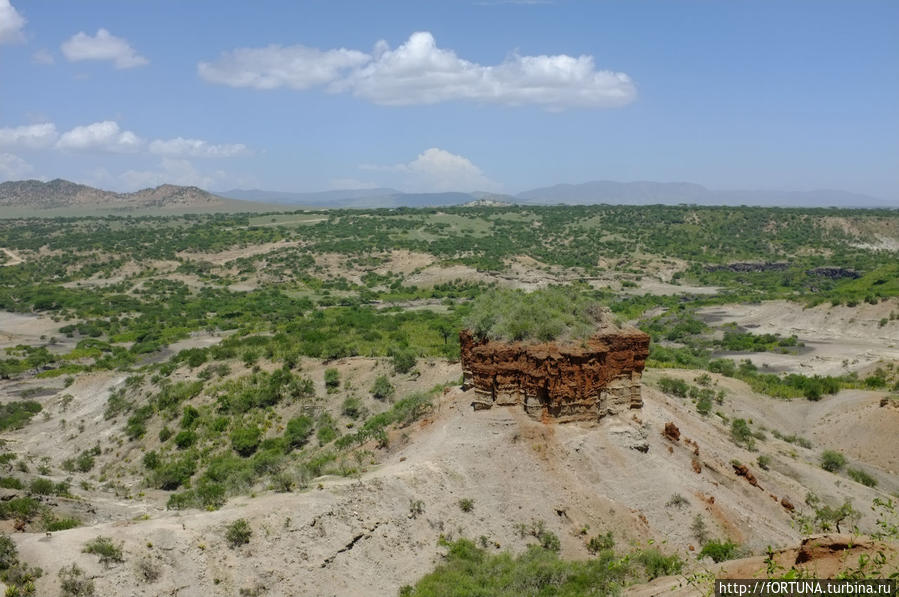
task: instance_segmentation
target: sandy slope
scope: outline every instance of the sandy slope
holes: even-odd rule
[[[827,496],[848,494],[861,506],[878,493],[848,481],[835,491],[833,476],[816,468],[813,452],[794,458],[786,453],[794,447],[770,439],[776,461],[770,472],[756,471],[762,490],[735,476],[729,462],[734,458],[752,464],[755,455],[731,444],[718,421],[697,417],[691,405],[647,388],[645,409],[594,424],[544,425],[511,408],[472,412],[469,395],[456,388],[447,392],[430,418],[392,434],[392,447],[361,478],[321,478],[307,492],[236,498],[218,512],[167,512],[149,502],[132,502],[111,521],[52,534],[19,534],[15,537],[24,558],[49,572],[38,584],[43,594],[54,594],[58,567],[74,561],[94,575],[99,595],[235,595],[242,588],[266,587],[266,595],[391,595],[429,570],[439,558],[438,536],[484,538],[492,544],[519,550],[528,542],[516,532],[516,524],[542,519],[561,538],[564,557],[589,557],[580,530],[589,525],[589,535],[612,529],[620,547],[654,539],[690,558],[690,521],[701,513],[714,536],[727,536],[753,550],[794,543],[800,538],[787,512],[777,502],[784,495],[799,506],[809,486]],[[80,551],[85,541],[103,534],[124,542],[127,562],[107,569]],[[232,551],[223,540],[224,525],[240,516],[249,520],[255,533],[249,545]],[[154,584],[139,580],[136,567],[143,558],[158,563],[162,575]],[[676,421],[681,429],[682,440],[674,445],[660,435],[665,421]],[[701,474],[692,472],[692,449],[684,445],[684,438],[692,438],[700,445]],[[690,501],[684,508],[665,506],[675,492]],[[462,498],[474,499],[474,512],[463,513],[457,503]],[[409,502],[421,500],[424,513],[413,517]],[[755,409],[751,399],[734,398],[729,403]],[[76,416],[90,418],[94,413],[78,411]],[[646,454],[634,448],[649,446]]]

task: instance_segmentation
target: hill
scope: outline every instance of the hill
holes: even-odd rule
[[[226,212],[272,210],[277,208],[268,204],[240,201],[221,197],[194,186],[182,186],[166,184],[129,193],[117,193],[61,179],[55,179],[48,182],[36,180],[11,181],[0,183],[0,215],[15,216],[34,214],[49,215],[85,215],[100,212],[143,212],[161,210],[168,212],[211,211]]]
[[[534,189],[516,195],[522,203],[535,204],[594,204],[601,203],[626,205],[673,204],[779,206],[802,207],[821,207],[840,206],[863,207],[896,207],[899,203],[876,198],[866,195],[837,190],[791,191],[751,190],[712,190],[694,183],[682,182],[665,183],[648,181],[628,182],[602,181],[593,181],[579,184],[562,184]]]

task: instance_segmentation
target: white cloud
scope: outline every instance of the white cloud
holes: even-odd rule
[[[222,158],[239,156],[248,153],[247,147],[242,144],[211,144],[204,140],[178,137],[166,140],[159,139],[150,143],[149,152],[156,154],[175,157]]]
[[[41,123],[43,124],[28,125],[9,128],[0,128],[0,146],[12,147],[13,146],[31,149],[37,149],[47,147],[53,144],[56,140],[58,135],[54,123]]]
[[[636,98],[636,87],[627,74],[596,69],[593,56],[546,55],[526,56],[514,54],[498,65],[486,66],[460,58],[454,51],[438,47],[432,33],[418,31],[396,49],[391,49],[385,41],[378,41],[371,55],[344,49],[324,51],[300,46],[285,48],[274,46],[259,49],[243,48],[226,53],[215,63],[202,62],[197,66],[200,76],[210,82],[239,87],[269,89],[285,86],[300,90],[320,86],[333,93],[346,92],[382,105],[432,104],[447,101],[462,100],[509,105],[535,104],[554,111],[573,107],[596,108],[624,106]]]
[[[0,44],[10,44],[23,42],[25,38],[22,30],[26,22],[25,18],[21,16],[11,4],[9,0],[0,0]]]
[[[47,65],[51,65],[55,63],[55,59],[53,55],[48,49],[42,48],[33,53],[32,58],[32,62],[36,64]]]
[[[0,153],[0,180],[14,180],[21,179],[28,175],[34,168],[24,160],[15,155],[7,153]]]
[[[223,53],[216,62],[200,62],[197,67],[199,76],[208,82],[222,84],[234,87],[251,87],[259,89],[270,89],[285,87],[300,90],[329,83],[340,77],[348,69],[362,65],[370,59],[365,53],[344,49],[329,50],[325,51],[300,45],[285,47],[272,45],[262,48],[240,48]]]
[[[78,151],[97,151],[113,153],[132,153],[140,150],[145,142],[131,131],[122,131],[117,123],[113,121],[104,121],[88,125],[75,127],[62,135],[56,143],[58,149]]]
[[[411,162],[387,166],[375,165],[362,165],[361,169],[368,170],[400,173],[401,179],[397,185],[405,190],[418,192],[473,191],[499,191],[500,185],[487,177],[478,167],[465,157],[437,148],[429,148],[420,154]]]
[[[627,74],[596,70],[591,56],[512,56],[497,66],[484,66],[459,58],[453,51],[439,48],[431,33],[421,32],[412,35],[408,41],[394,50],[385,49],[369,64],[355,72],[342,84],[356,95],[380,104],[393,105],[428,104],[451,100],[470,100],[511,105],[535,104],[554,109],[570,107],[614,107],[630,103],[635,98],[635,88]]]
[[[64,56],[71,62],[85,60],[98,60],[113,61],[117,69],[126,69],[146,65],[149,61],[134,50],[126,39],[115,36],[101,27],[93,37],[83,32],[78,33],[63,43],[60,47]]]
[[[121,190],[130,191],[158,186],[162,184],[170,184],[199,187],[203,189],[215,189],[239,187],[250,188],[258,186],[259,182],[254,178],[222,170],[201,170],[195,167],[189,160],[170,158],[162,158],[157,167],[146,170],[127,170],[113,179],[109,184]]]

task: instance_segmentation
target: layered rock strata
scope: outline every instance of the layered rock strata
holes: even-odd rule
[[[630,330],[601,331],[586,340],[568,344],[546,343],[511,343],[477,339],[468,329],[460,332],[461,358],[465,385],[475,390],[474,409],[490,408],[495,405],[522,406],[529,415],[537,420],[576,421],[595,421],[604,416],[642,407],[641,376],[649,350],[649,335],[634,329]]]

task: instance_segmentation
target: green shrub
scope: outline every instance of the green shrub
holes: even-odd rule
[[[261,440],[262,432],[257,426],[248,426],[244,427],[239,427],[231,432],[232,447],[235,451],[242,456],[247,457],[253,454],[257,449]]]
[[[51,514],[44,517],[42,521],[44,529],[49,532],[52,532],[66,530],[80,526],[81,522],[80,520],[71,517],[67,518],[57,518]]]
[[[29,489],[32,494],[41,495],[52,495],[55,491],[55,485],[52,480],[38,477],[31,480]]]
[[[111,564],[124,562],[123,551],[121,544],[117,544],[109,537],[98,536],[94,539],[86,543],[82,551],[86,553],[98,555],[100,563],[107,567]]]
[[[754,440],[753,435],[748,423],[742,418],[732,420],[731,425],[731,440],[738,445],[742,445],[751,450],[754,445]]]
[[[298,416],[289,420],[286,426],[284,434],[284,438],[289,450],[300,448],[306,444],[314,429],[314,422],[309,416]]]
[[[529,595],[551,596],[616,595],[634,573],[633,566],[627,559],[620,559],[610,552],[602,552],[599,557],[581,561],[562,561],[556,552],[533,546],[517,557],[508,552],[490,554],[466,538],[446,544],[448,552],[443,560],[433,571],[422,578],[413,586],[402,587],[399,594],[403,597],[463,597],[468,596],[515,597]]]
[[[876,478],[861,469],[849,468],[847,471],[848,476],[855,481],[868,487],[876,487],[878,483]]]
[[[666,556],[656,548],[652,548],[638,552],[635,557],[636,561],[643,565],[647,575],[650,580],[660,577],[679,573],[683,566],[683,562],[677,554]]]
[[[386,375],[382,375],[377,377],[371,388],[371,393],[376,399],[385,400],[393,396],[395,389]]]
[[[142,460],[144,467],[149,470],[153,470],[157,468],[160,464],[160,459],[158,453],[155,451],[150,451],[145,454]]]
[[[391,360],[395,373],[400,374],[404,374],[409,372],[415,367],[417,360],[417,354],[412,350],[408,348],[393,348],[390,352]]]
[[[0,431],[19,429],[25,426],[33,416],[42,410],[41,405],[37,402],[30,399],[25,401],[14,401],[3,404],[0,404]]]
[[[327,413],[322,413],[318,418],[316,435],[320,445],[326,445],[335,439],[339,436],[339,432],[332,417]]]
[[[685,381],[678,379],[665,376],[659,379],[658,385],[660,390],[665,393],[681,397],[687,397],[690,387]]]
[[[158,436],[159,441],[163,443],[167,441],[174,433],[168,426],[164,426],[160,430]]]
[[[708,556],[716,563],[732,559],[737,556],[737,551],[738,545],[728,540],[724,541],[712,540],[704,544],[699,554],[700,558]]]
[[[474,500],[470,498],[462,498],[458,503],[460,508],[462,512],[467,512],[465,513],[471,512],[474,508]]]
[[[769,470],[770,466],[771,460],[770,456],[762,454],[760,454],[757,459],[757,463],[759,467],[763,470]]]
[[[177,459],[173,459],[161,464],[154,469],[152,477],[153,481],[153,485],[160,489],[169,490],[174,490],[186,483],[196,471],[196,456],[190,453],[186,453]]]
[[[831,450],[825,450],[820,457],[820,466],[825,470],[834,473],[839,472],[845,466],[846,462],[845,456],[839,452]]]
[[[197,435],[194,431],[188,430],[183,430],[175,435],[174,441],[177,447],[182,450],[189,448],[195,444],[197,439]]]
[[[352,419],[358,419],[363,412],[362,402],[358,398],[350,396],[345,399],[342,404],[341,411],[343,415]]]
[[[58,573],[60,581],[60,587],[63,597],[93,597],[95,590],[93,580],[86,576],[83,570],[82,570],[74,563],[70,566],[61,568]]]
[[[474,333],[476,337],[510,341],[549,341],[559,339],[583,339],[595,332],[597,325],[603,321],[605,310],[598,302],[584,294],[561,287],[552,287],[528,293],[518,290],[499,289],[482,293],[472,302],[469,314],[463,324]]]
[[[14,477],[0,477],[0,487],[10,489],[20,490],[24,488],[22,481]]]
[[[189,429],[193,427],[200,418],[200,412],[194,407],[189,405],[184,407],[180,425],[184,429]]]
[[[18,552],[15,544],[8,534],[0,532],[0,571],[4,571],[18,564]]]
[[[340,375],[338,369],[330,368],[326,369],[324,375],[325,385],[328,392],[332,392],[337,390],[340,384]]]
[[[614,537],[611,531],[609,531],[603,535],[598,535],[591,537],[587,544],[587,548],[590,553],[595,555],[600,552],[613,549],[615,545]]]
[[[252,533],[249,523],[245,519],[240,518],[228,525],[225,532],[225,538],[231,548],[233,549],[245,544],[249,543]]]

